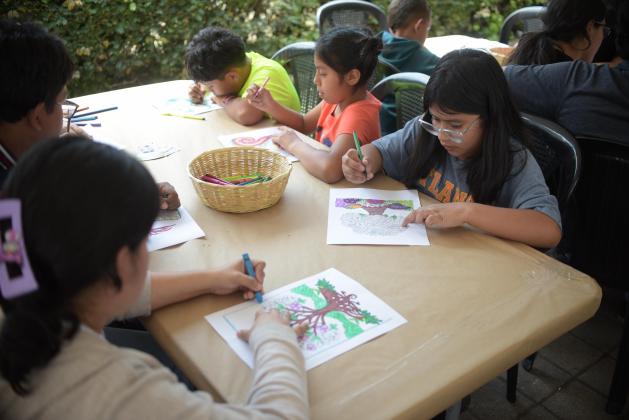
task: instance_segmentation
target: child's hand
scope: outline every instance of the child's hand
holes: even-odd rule
[[[189,89],[188,94],[192,102],[196,104],[200,104],[204,102],[204,98],[207,91],[205,87],[200,83],[195,83],[191,85]]]
[[[239,290],[243,292],[243,297],[248,300],[254,299],[256,291],[262,292],[265,275],[264,269],[266,264],[262,261],[252,259],[256,275],[255,279],[246,274],[243,260],[241,259],[216,272],[216,280],[210,286],[209,291],[214,294],[221,295],[230,294]]]
[[[178,194],[173,186],[167,182],[157,183],[160,198],[160,209],[165,210],[175,210],[179,208],[181,204],[179,199]]]
[[[233,95],[229,94],[228,95],[224,95],[220,96],[214,95],[211,98],[213,102],[224,107],[230,102],[234,99],[238,97]]]
[[[256,108],[264,112],[268,112],[272,106],[275,101],[274,100],[270,92],[265,88],[262,89],[258,95],[259,86],[255,84],[252,84],[247,91],[246,97],[245,98],[248,102],[250,104]]]
[[[276,308],[269,311],[261,309],[256,313],[253,326],[247,330],[240,330],[237,332],[237,336],[244,341],[248,342],[252,332],[257,326],[273,322],[286,325],[290,325],[290,314],[287,312],[280,314]],[[308,327],[307,323],[296,325],[292,327],[298,337],[302,336],[307,331]]]
[[[358,154],[356,149],[350,149],[342,156],[342,170],[346,179],[352,183],[359,184],[366,182],[374,177],[373,171],[370,166],[367,158],[365,157],[362,162],[359,159]]]
[[[61,138],[62,137],[70,135],[83,137],[87,139],[93,140],[92,136],[87,133],[83,128],[74,124],[70,124],[69,129],[69,131],[66,131],[66,128],[65,124],[62,128],[62,133],[60,133]]]
[[[470,203],[447,203],[443,204],[437,204],[419,208],[409,213],[402,223],[404,227],[411,223],[422,223],[430,227],[448,228],[460,226],[466,223],[468,218],[468,213],[470,209]]]
[[[290,149],[293,143],[301,141],[293,130],[287,127],[283,126],[278,129],[283,133],[278,136],[272,137],[272,141],[277,145],[283,149],[290,152]]]

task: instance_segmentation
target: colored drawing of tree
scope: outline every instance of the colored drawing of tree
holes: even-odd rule
[[[413,204],[412,200],[391,200],[369,199],[343,198],[337,198],[335,205],[337,207],[349,209],[361,209],[366,211],[370,215],[383,215],[387,209],[396,210],[405,210],[409,211],[413,209]]]
[[[344,329],[346,338],[350,338],[364,332],[359,324],[380,324],[382,321],[368,311],[360,308],[356,294],[348,294],[343,291],[337,292],[332,284],[321,278],[316,284],[316,289],[303,285],[299,286],[291,291],[309,298],[314,302],[314,309],[301,304],[287,308],[291,313],[291,318],[294,323],[308,322],[310,330],[315,337],[319,334],[327,332],[329,328],[326,322],[326,317],[333,319],[341,323]]]

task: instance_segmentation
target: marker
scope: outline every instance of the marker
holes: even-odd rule
[[[263,83],[262,84],[256,92],[253,97],[253,98],[257,98],[258,96],[265,87],[269,81],[270,80],[270,76],[267,76]]]
[[[78,115],[73,116],[76,118],[78,118],[96,114],[105,112],[118,109],[117,105],[112,107],[106,108],[92,111]]]
[[[172,116],[189,119],[198,120],[205,120],[205,117],[200,116],[188,115],[183,114],[167,113],[163,113],[160,115],[165,116]]]
[[[359,141],[355,129],[353,132],[353,136],[356,150],[357,150],[358,157],[361,163],[363,163],[364,155],[363,157],[361,145]],[[365,166],[365,170],[364,172],[365,176],[367,175],[367,171]]]
[[[99,117],[95,116],[89,116],[85,117],[74,117],[70,119],[71,124],[72,123],[76,122],[80,122],[96,120]]]
[[[245,268],[247,273],[250,277],[256,278],[254,267],[249,257],[248,253],[243,253],[245,254],[242,254],[243,259]],[[255,298],[258,303],[262,303],[263,301],[262,293],[256,290],[255,294]]]

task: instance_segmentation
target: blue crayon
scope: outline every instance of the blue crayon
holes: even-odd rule
[[[247,274],[255,279],[256,278],[254,266],[253,265],[248,254],[249,253],[245,253],[242,255],[245,268]],[[255,298],[258,303],[262,303],[263,301],[263,297],[261,292],[257,291],[255,293]]]

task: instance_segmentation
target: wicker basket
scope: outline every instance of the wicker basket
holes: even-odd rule
[[[242,213],[251,212],[270,207],[278,202],[287,184],[292,167],[290,163],[285,157],[278,153],[264,149],[252,147],[228,147],[204,152],[192,160],[188,166],[188,173],[194,187],[202,202],[209,207],[223,212]],[[203,175],[209,174],[221,178],[250,174],[255,173],[272,177],[270,181],[243,186],[222,186],[206,182],[199,179]]]

